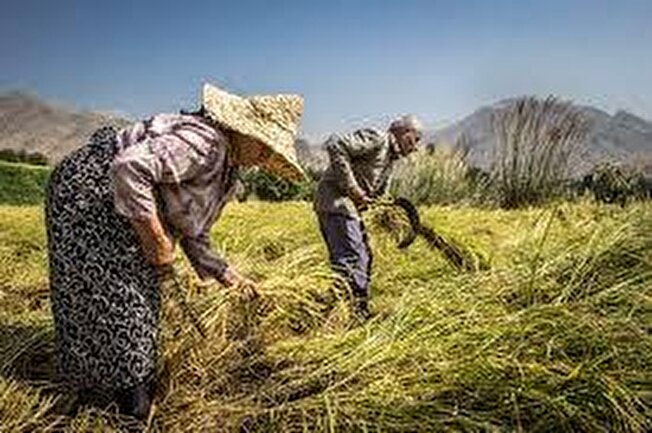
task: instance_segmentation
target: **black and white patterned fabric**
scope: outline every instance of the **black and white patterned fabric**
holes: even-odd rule
[[[160,302],[159,284],[155,268],[146,262],[136,235],[127,219],[115,212],[109,177],[110,164],[117,151],[116,131],[111,128],[103,128],[94,133],[88,144],[69,155],[53,171],[47,191],[46,210],[52,310],[55,324],[57,360],[61,378],[74,387],[112,390],[134,386],[151,379],[155,370]]]

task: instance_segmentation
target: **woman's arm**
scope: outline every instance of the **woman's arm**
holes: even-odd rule
[[[217,254],[212,247],[208,234],[204,233],[196,237],[189,237],[185,236],[181,238],[180,244],[188,258],[197,272],[201,279],[214,278],[227,287],[245,285],[253,285],[253,282],[240,274],[233,268],[228,265],[226,261]]]
[[[159,265],[171,263],[173,259],[174,242],[172,236],[166,232],[159,215],[154,190],[158,184],[173,184],[180,185],[200,173],[203,168],[211,164],[222,147],[223,136],[211,126],[188,116],[158,115],[145,122],[139,122],[130,130],[122,132],[119,137],[122,142],[123,150],[114,158],[111,168],[115,207],[117,212],[129,219],[137,234],[147,258],[154,264]]]
[[[129,219],[137,234],[148,260],[154,265],[161,266],[172,264],[174,257],[174,242],[172,237],[165,229],[159,218],[154,191],[155,184],[181,184],[197,175],[204,166],[210,166],[225,156],[226,148],[220,141],[225,139],[222,135],[202,125],[197,129],[193,124],[176,129],[170,134],[162,134],[154,138],[142,138],[139,142],[131,144],[114,159],[112,166],[112,175],[116,210]],[[202,279],[210,277],[215,278],[227,286],[243,284],[249,281],[241,276],[213,251],[207,235],[195,236],[180,233],[182,246],[196,271]]]
[[[209,278],[214,278],[227,286],[227,283],[223,277],[228,267],[227,262],[218,255],[213,249],[207,234],[202,234],[196,237],[181,236],[180,244],[184,252],[202,280]]]
[[[153,217],[138,219],[133,218],[129,220],[138,236],[142,247],[149,262],[157,266],[165,266],[173,263],[174,259],[174,244],[165,231],[157,214],[158,213],[154,213]]]

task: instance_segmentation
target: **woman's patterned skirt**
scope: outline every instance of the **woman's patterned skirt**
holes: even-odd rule
[[[159,285],[155,268],[147,262],[136,235],[127,219],[115,212],[110,177],[110,164],[117,150],[116,133],[112,128],[103,128],[94,133],[89,143],[66,157],[53,171],[47,191],[46,210],[52,312],[54,317],[57,361],[61,379],[75,388],[105,390],[123,389],[144,383],[153,378],[156,366],[157,343],[160,303]]]

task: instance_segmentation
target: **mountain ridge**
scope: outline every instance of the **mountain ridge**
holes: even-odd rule
[[[128,125],[131,121],[125,118],[104,113],[85,111],[79,111],[57,104],[46,102],[34,94],[22,91],[12,91],[0,95],[0,149],[10,149],[16,151],[37,152],[46,156],[51,163],[55,163],[61,160],[67,153],[84,144],[94,131],[103,126],[112,126],[119,128]]]
[[[640,155],[652,153],[652,122],[625,110],[618,110],[613,115],[596,107],[574,104],[575,108],[581,111],[589,122],[589,131],[583,144],[584,152],[580,166],[576,167],[575,174],[581,174],[601,162],[605,162],[633,164]],[[463,134],[469,150],[468,156],[470,164],[482,168],[488,168],[491,160],[491,152],[497,142],[492,130],[493,116],[516,99],[508,98],[480,108],[449,126],[427,133],[425,141],[432,144],[453,146]]]
[[[120,128],[130,124],[133,120],[108,112],[79,111],[59,104],[47,102],[30,92],[20,91],[11,91],[0,95],[0,149],[42,153],[52,164],[59,161],[68,153],[83,144],[98,127],[110,125]],[[612,114],[598,108],[586,105],[575,105],[587,118],[591,125],[586,142],[586,159],[575,174],[580,174],[599,162],[606,161],[621,163],[630,163],[641,155],[652,156],[652,122],[628,111],[619,110]],[[426,131],[423,143],[428,144],[454,146],[460,136],[465,135],[467,140],[469,163],[480,168],[489,168],[495,140],[492,129],[492,116],[517,98],[507,98],[479,108],[458,121],[444,128]],[[297,152],[300,161],[314,171],[322,170],[327,162],[327,157],[319,144],[312,143],[300,137],[297,141]]]

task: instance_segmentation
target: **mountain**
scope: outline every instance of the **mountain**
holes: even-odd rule
[[[10,149],[16,151],[37,152],[46,156],[51,163],[57,162],[72,150],[84,144],[93,132],[101,126],[112,125],[119,128],[129,124],[129,120],[116,116],[100,113],[75,111],[65,107],[47,103],[32,94],[21,92],[11,92],[0,96],[0,149]]]
[[[84,144],[93,132],[101,126],[112,125],[118,128],[128,125],[130,120],[115,115],[93,112],[77,112],[65,107],[45,102],[34,95],[23,92],[10,92],[0,96],[0,149],[10,149],[14,151],[37,152],[45,155],[50,163],[55,163],[72,150]],[[308,169],[318,171],[326,166],[326,154],[316,146],[309,144],[307,140],[299,138],[296,143],[297,155],[301,163]]]
[[[22,92],[11,92],[0,96],[0,149],[11,149],[16,151],[37,152],[44,154],[52,164],[72,150],[84,144],[94,130],[105,125],[120,127],[128,125],[130,121],[122,117],[104,113],[78,111],[45,102],[34,95]],[[585,161],[576,167],[576,173],[581,173],[600,161],[607,160],[618,162],[646,161],[647,169],[652,170],[652,122],[625,111],[619,111],[612,115],[590,106],[577,106],[590,122],[591,128],[586,143]],[[455,144],[460,136],[465,135],[469,152],[469,160],[472,165],[485,168],[489,166],[495,139],[492,130],[492,119],[496,113],[510,104],[515,99],[507,99],[479,109],[468,116],[446,128],[426,133],[424,143]],[[297,152],[299,161],[312,171],[319,171],[325,167],[328,158],[321,147],[302,139],[297,139]]]
[[[619,111],[612,115],[593,106],[576,106],[589,122],[590,128],[585,142],[582,160],[574,171],[579,174],[589,169],[598,162],[608,161],[635,165],[644,158],[649,159],[652,154],[652,122],[625,111]],[[469,150],[469,160],[472,165],[484,168],[489,166],[496,139],[493,133],[492,123],[495,115],[515,100],[507,99],[479,109],[468,116],[448,127],[426,134],[426,142],[440,145],[444,143],[454,145],[461,136],[465,136],[467,146]]]
[[[320,173],[326,167],[328,160],[327,154],[321,147],[321,146],[310,143],[307,139],[302,138],[298,138],[295,143],[296,153],[297,151],[297,157],[301,165],[306,169],[315,173]]]

